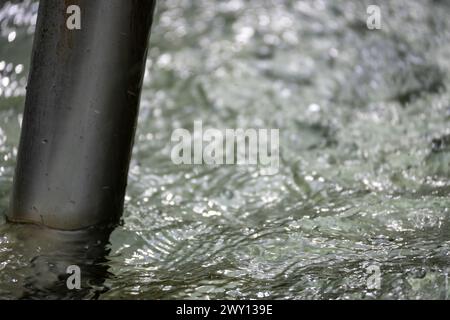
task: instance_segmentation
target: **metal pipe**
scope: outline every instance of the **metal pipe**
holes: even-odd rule
[[[10,208],[7,216],[10,221],[41,224],[47,227],[64,230],[74,230],[96,225],[116,224],[122,215],[129,163],[136,125],[140,96],[155,0],[41,0],[38,15],[19,148]],[[68,18],[67,7],[77,5],[81,10],[81,29],[69,30],[66,24]]]

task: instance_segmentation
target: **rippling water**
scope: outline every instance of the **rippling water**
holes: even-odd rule
[[[6,224],[3,213],[7,209],[16,155],[37,5],[36,1],[0,1],[0,298],[137,298],[141,299],[200,298],[348,299],[353,298],[448,298],[450,291],[448,284],[450,236],[450,96],[447,90],[450,84],[450,5],[445,0],[352,1],[348,0],[268,1],[159,0],[151,41],[135,148],[130,173],[123,224],[114,230],[108,241],[108,232],[87,231],[77,234],[43,230],[38,227]],[[257,167],[233,166],[175,166],[170,159],[170,135],[176,127],[192,128],[194,120],[203,120],[204,126],[223,128],[280,128],[280,174],[264,177]],[[69,264],[79,264],[83,271],[83,290],[69,293],[65,287],[64,269]],[[367,5],[379,3],[382,10],[382,30],[370,31],[365,27]],[[381,289],[367,288],[368,266],[380,267]]]

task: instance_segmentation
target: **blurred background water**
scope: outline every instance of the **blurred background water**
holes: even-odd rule
[[[181,299],[185,298],[230,299],[320,299],[383,298],[392,299],[449,298],[448,284],[450,236],[450,96],[447,90],[450,83],[450,3],[444,0],[388,0],[384,1],[318,0],[228,0],[165,0],[158,3],[151,39],[138,128],[130,173],[123,223],[106,239],[97,234],[88,242],[73,234],[43,232],[39,227],[5,224],[4,213],[7,209],[17,150],[31,48],[38,3],[30,0],[12,1],[0,0],[0,298]],[[194,120],[201,120],[207,128],[280,128],[280,172],[274,176],[263,176],[258,167],[232,166],[176,166],[170,160],[172,130],[182,127],[192,129]],[[82,264],[83,290],[69,293],[65,287],[62,264]],[[378,4],[382,11],[382,30],[366,29],[367,5]],[[368,266],[380,267],[381,288],[367,288]]]

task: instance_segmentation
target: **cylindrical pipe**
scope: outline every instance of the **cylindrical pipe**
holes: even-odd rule
[[[10,209],[7,216],[10,221],[41,224],[51,228],[66,230],[74,230],[101,224],[117,223],[122,213],[130,157],[135,131],[142,81],[155,0],[41,0],[39,8],[19,149]],[[66,22],[70,15],[66,9],[72,5],[77,5],[81,10],[81,29],[69,30]]]

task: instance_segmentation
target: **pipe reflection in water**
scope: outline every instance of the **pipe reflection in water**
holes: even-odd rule
[[[5,268],[2,272],[7,278],[9,273],[12,280],[10,284],[11,291],[21,290],[15,293],[23,299],[97,299],[102,292],[107,290],[104,284],[105,280],[109,275],[107,261],[109,238],[112,229],[91,228],[78,231],[59,231],[32,225],[4,225],[0,227],[3,232],[2,238],[6,245],[4,252],[0,253],[1,258],[8,250],[8,243],[13,242],[21,243],[20,247],[15,247],[12,253],[15,259],[19,259],[23,267],[19,270],[9,270]],[[80,267],[80,275],[81,289],[68,289],[67,280],[74,272],[67,273],[67,268],[72,265]],[[0,296],[8,292],[0,292]]]

